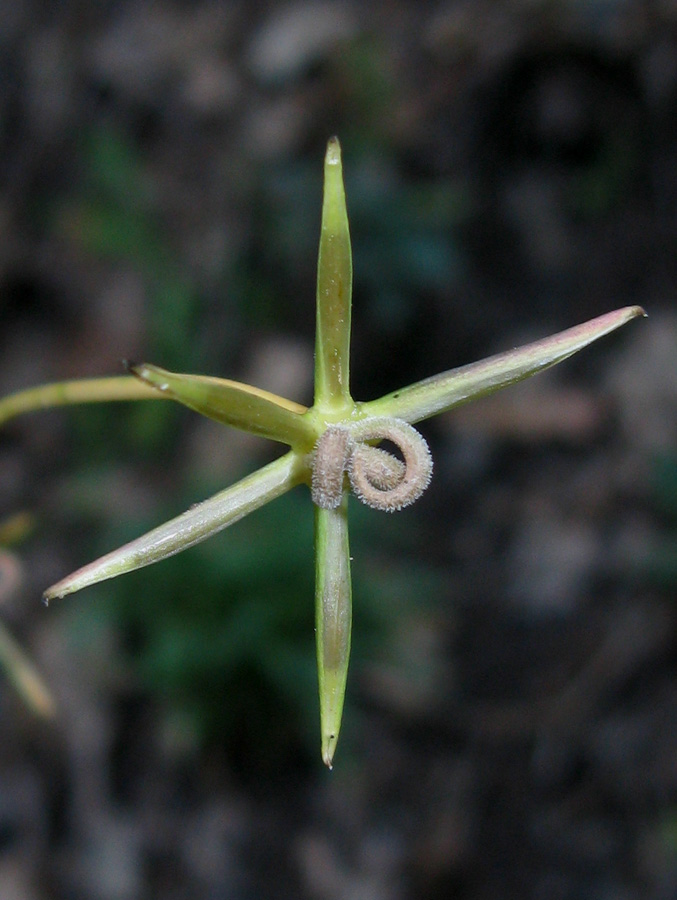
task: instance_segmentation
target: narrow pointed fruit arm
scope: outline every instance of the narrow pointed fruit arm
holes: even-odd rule
[[[347,513],[348,497],[346,492],[340,505],[333,509],[315,508],[316,596],[316,633],[321,725],[321,748],[323,761],[331,769],[339,734],[343,709],[350,651],[352,610],[350,562]]]
[[[289,490],[307,478],[307,467],[297,454],[291,451],[209,499],[197,504],[182,514],[116,550],[81,568],[48,589],[44,595],[45,601],[65,596],[97,583],[168,558],[208,538]]]
[[[130,370],[143,384],[154,388],[160,396],[164,395],[216,421],[257,435],[293,446],[312,447],[316,436],[309,421],[302,416],[309,410],[302,405],[249,385],[222,378],[173,373],[151,364],[131,365]]]
[[[166,399],[159,392],[131,375],[89,379],[81,379],[41,385],[20,391],[0,399],[0,425],[19,415],[39,410],[61,406],[111,401],[127,401],[147,399]]]
[[[600,338],[622,326],[635,317],[647,315],[640,306],[631,306],[610,312],[582,324],[516,349],[495,355],[484,360],[447,371],[386,395],[377,400],[358,404],[360,414],[367,416],[390,416],[402,419],[412,424],[452,409],[465,402],[479,398],[538,373],[566,359]]]
[[[350,394],[349,373],[352,292],[352,256],[342,169],[341,150],[337,138],[328,141],[324,164],[324,186],[317,280],[314,406],[307,417],[313,422],[318,439],[324,427],[320,421],[325,417],[350,417],[355,407]],[[347,512],[347,493],[343,491],[338,506],[330,509],[315,506],[315,614],[321,729],[321,749],[323,761],[331,768],[342,718],[350,650],[352,610],[351,583]]]
[[[349,368],[352,288],[352,256],[342,171],[341,152],[338,139],[334,137],[328,143],[324,165],[324,188],[317,284],[314,406],[321,410],[344,409],[352,405],[349,384]]]

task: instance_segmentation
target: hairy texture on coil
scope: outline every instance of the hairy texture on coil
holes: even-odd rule
[[[388,491],[393,489],[401,483],[405,475],[405,464],[391,453],[383,449],[366,444],[358,443],[353,450],[353,456],[349,461],[348,470],[349,476],[352,469],[352,460],[355,453],[359,454],[364,466],[368,471],[370,483],[376,488],[382,491]]]
[[[355,424],[329,426],[318,440],[314,451],[311,488],[313,501],[322,508],[335,508],[340,504],[344,486],[344,473],[347,473],[353,491],[362,502],[374,508],[390,512],[404,508],[419,498],[430,482],[432,471],[432,459],[427,444],[421,435],[405,421],[388,417],[375,417]],[[387,451],[371,445],[382,440],[388,440],[402,452],[403,461]]]
[[[333,509],[338,507],[342,500],[344,476],[352,446],[349,429],[344,426],[329,426],[318,440],[315,447],[312,468],[311,493],[313,502],[318,506],[325,509]]]
[[[361,501],[374,508],[389,512],[397,511],[416,501],[429,485],[432,474],[432,458],[426,441],[413,427],[403,420],[387,417],[376,417],[360,423],[351,430],[351,436],[357,442],[348,460],[348,474],[353,491]],[[391,486],[384,478],[380,458],[375,460],[374,451],[383,454],[387,453],[369,446],[365,441],[389,439],[400,451],[404,459],[403,470],[398,481]],[[400,462],[393,455],[387,454],[395,463]]]

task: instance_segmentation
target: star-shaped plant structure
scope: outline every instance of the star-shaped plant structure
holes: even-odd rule
[[[50,406],[112,400],[171,399],[217,421],[287,445],[290,449],[276,460],[154,530],[74,572],[45,591],[47,601],[169,557],[204,540],[300,484],[308,485],[315,505],[316,603],[316,636],[319,679],[322,758],[330,768],[339,736],[349,659],[351,628],[351,583],[347,512],[350,492],[375,509],[391,512],[413,503],[429,485],[433,468],[427,444],[412,425],[547,369],[644,312],[637,305],[614,311],[545,339],[420,381],[372,401],[358,402],[351,397],[349,376],[351,313],[352,263],[339,142],[334,137],[328,144],[324,167],[324,195],[318,265],[314,400],[310,408],[249,385],[212,377],[172,373],[148,364],[130,366],[131,375],[46,385],[20,392],[0,401],[0,422],[24,412]],[[385,439],[399,449],[402,459],[376,445]]]

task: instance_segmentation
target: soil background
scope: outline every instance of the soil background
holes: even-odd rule
[[[568,327],[617,307],[640,303],[650,314],[547,374],[423,425],[435,458],[434,483],[421,501],[397,517],[353,509],[354,651],[341,740],[331,774],[320,762],[314,666],[312,516],[304,488],[182,556],[43,608],[40,592],[68,572],[216,492],[275,456],[276,449],[161,402],[35,413],[8,423],[0,436],[2,622],[39,669],[57,704],[52,719],[38,717],[4,676],[0,682],[0,891],[1,900],[261,900],[673,900],[677,895],[676,619],[677,531],[677,6],[670,0],[459,0],[455,2],[107,2],[0,0],[0,388],[3,394],[50,380],[122,373],[122,359],[240,379],[307,403],[311,398],[315,276],[324,147],[333,133],[341,138],[354,251],[353,394],[360,400]]]

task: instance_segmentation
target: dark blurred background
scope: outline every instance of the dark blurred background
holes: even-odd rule
[[[351,511],[355,606],[354,649],[342,736],[332,774],[320,763],[313,625],[312,511],[306,489],[294,492],[205,544],[163,563],[43,608],[40,592],[74,568],[201,500],[272,458],[277,449],[166,404],[142,403],[34,414],[12,422],[0,434],[0,509],[5,519],[26,512],[33,526],[0,557],[1,624],[22,643],[53,692],[59,711],[52,722],[37,718],[3,675],[0,684],[0,892],[1,900],[164,900],[278,898],[282,900],[673,900],[677,894],[677,709],[675,645],[677,554],[677,7],[672,0],[460,0],[453,2],[110,2],[0,0],[0,388],[3,393],[51,380],[120,373],[122,358],[246,380],[305,403],[311,401],[315,271],[325,142],[335,132],[342,142],[354,252],[353,394],[367,400],[416,379],[543,336],[625,304],[643,304],[651,314],[548,374],[423,426],[436,458],[433,486],[415,507],[392,518],[361,507]]]

